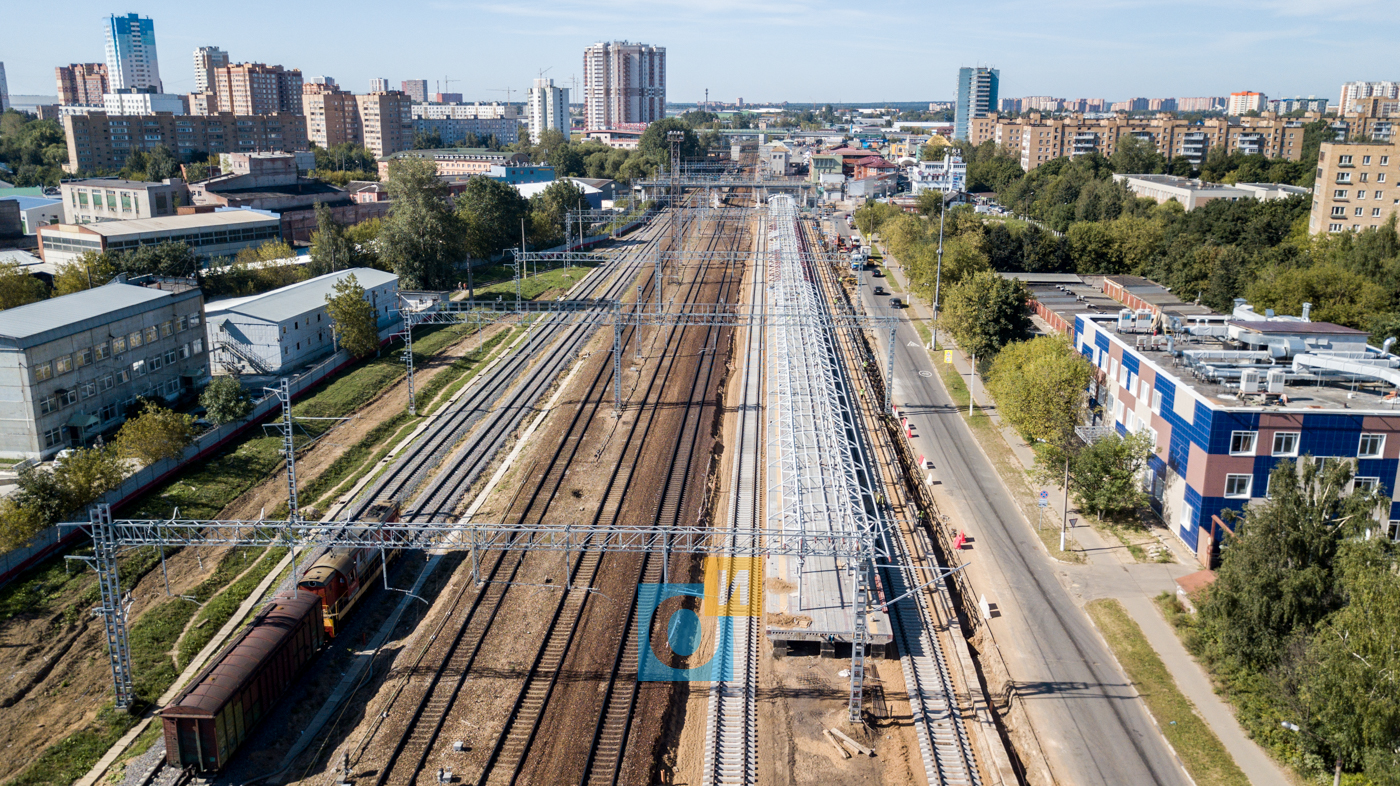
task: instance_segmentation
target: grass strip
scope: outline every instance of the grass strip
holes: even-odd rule
[[[232,616],[257,586],[288,552],[284,546],[268,550],[253,568],[222,592],[206,603],[200,610],[194,627],[190,628],[179,642],[178,659],[181,668],[190,663]]]
[[[1249,781],[1211,728],[1196,712],[1194,705],[1179,689],[1160,658],[1150,645],[1139,627],[1116,599],[1102,599],[1088,603],[1086,608],[1168,740],[1197,784],[1204,786],[1249,786]]]
[[[572,266],[545,271],[521,279],[521,297],[526,300],[534,300],[549,291],[567,289],[572,286],[596,265]],[[484,287],[478,288],[476,294],[478,299],[490,299],[498,296],[508,299],[513,299],[516,293],[514,280],[510,280]]]

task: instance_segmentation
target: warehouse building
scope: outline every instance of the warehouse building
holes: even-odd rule
[[[253,210],[234,209],[123,221],[107,221],[90,224],[61,224],[39,228],[40,252],[45,262],[55,267],[76,259],[87,251],[104,252],[127,252],[143,246],[175,242],[186,243],[203,266],[210,261],[233,257],[242,249],[281,239],[280,218],[275,214]]]
[[[203,324],[203,296],[195,280],[143,277],[0,311],[0,458],[46,458],[64,448],[81,445],[121,424],[137,396],[173,400],[193,391],[208,374]]]
[[[217,301],[208,305],[208,338],[212,353],[212,374],[284,375],[332,353],[337,347],[332,321],[326,311],[326,298],[333,295],[335,284],[352,274],[364,289],[366,299],[375,307],[381,339],[386,337],[398,322],[396,275],[369,268],[356,268],[324,275],[258,295]]]

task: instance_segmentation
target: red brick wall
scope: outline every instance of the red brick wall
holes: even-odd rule
[[[316,227],[315,209],[306,209],[281,213],[281,230],[283,239],[289,243],[309,243]],[[350,225],[374,218],[381,218],[387,215],[391,202],[357,203],[330,208],[333,218],[343,225]]]

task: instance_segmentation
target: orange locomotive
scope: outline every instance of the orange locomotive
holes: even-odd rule
[[[343,621],[372,586],[384,569],[384,559],[392,560],[399,552],[395,549],[382,549],[378,547],[332,548],[309,568],[298,583],[298,587],[321,597],[324,625],[327,636],[335,637]],[[367,520],[384,523],[398,521],[398,503],[377,503],[368,510]]]

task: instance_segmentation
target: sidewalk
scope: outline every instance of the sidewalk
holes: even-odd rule
[[[1184,647],[1151,599],[1164,591],[1175,592],[1175,579],[1200,568],[1193,553],[1171,534],[1156,539],[1174,555],[1176,563],[1139,563],[1120,540],[1081,523],[1069,531],[1088,563],[1082,564],[1059,563],[1054,570],[1079,605],[1090,600],[1109,597],[1118,599],[1143,632],[1182,691],[1220,739],[1253,784],[1267,786],[1292,782],[1289,776],[1242,729],[1229,706],[1215,692],[1207,674]],[[1034,466],[1034,451],[1000,417],[979,376],[973,391],[973,402],[987,413],[1022,468],[1028,471]],[[911,292],[898,261],[882,247],[887,275],[904,290],[910,319],[932,320],[931,308]],[[1058,526],[1066,493],[1055,487],[1038,487],[1032,482],[1031,487],[1049,492],[1049,520]],[[953,351],[953,367],[966,381],[972,364],[960,350]],[[945,332],[939,339],[941,348],[954,346]],[[1071,505],[1068,518],[1081,518]],[[930,362],[941,362],[942,357],[932,356]]]

